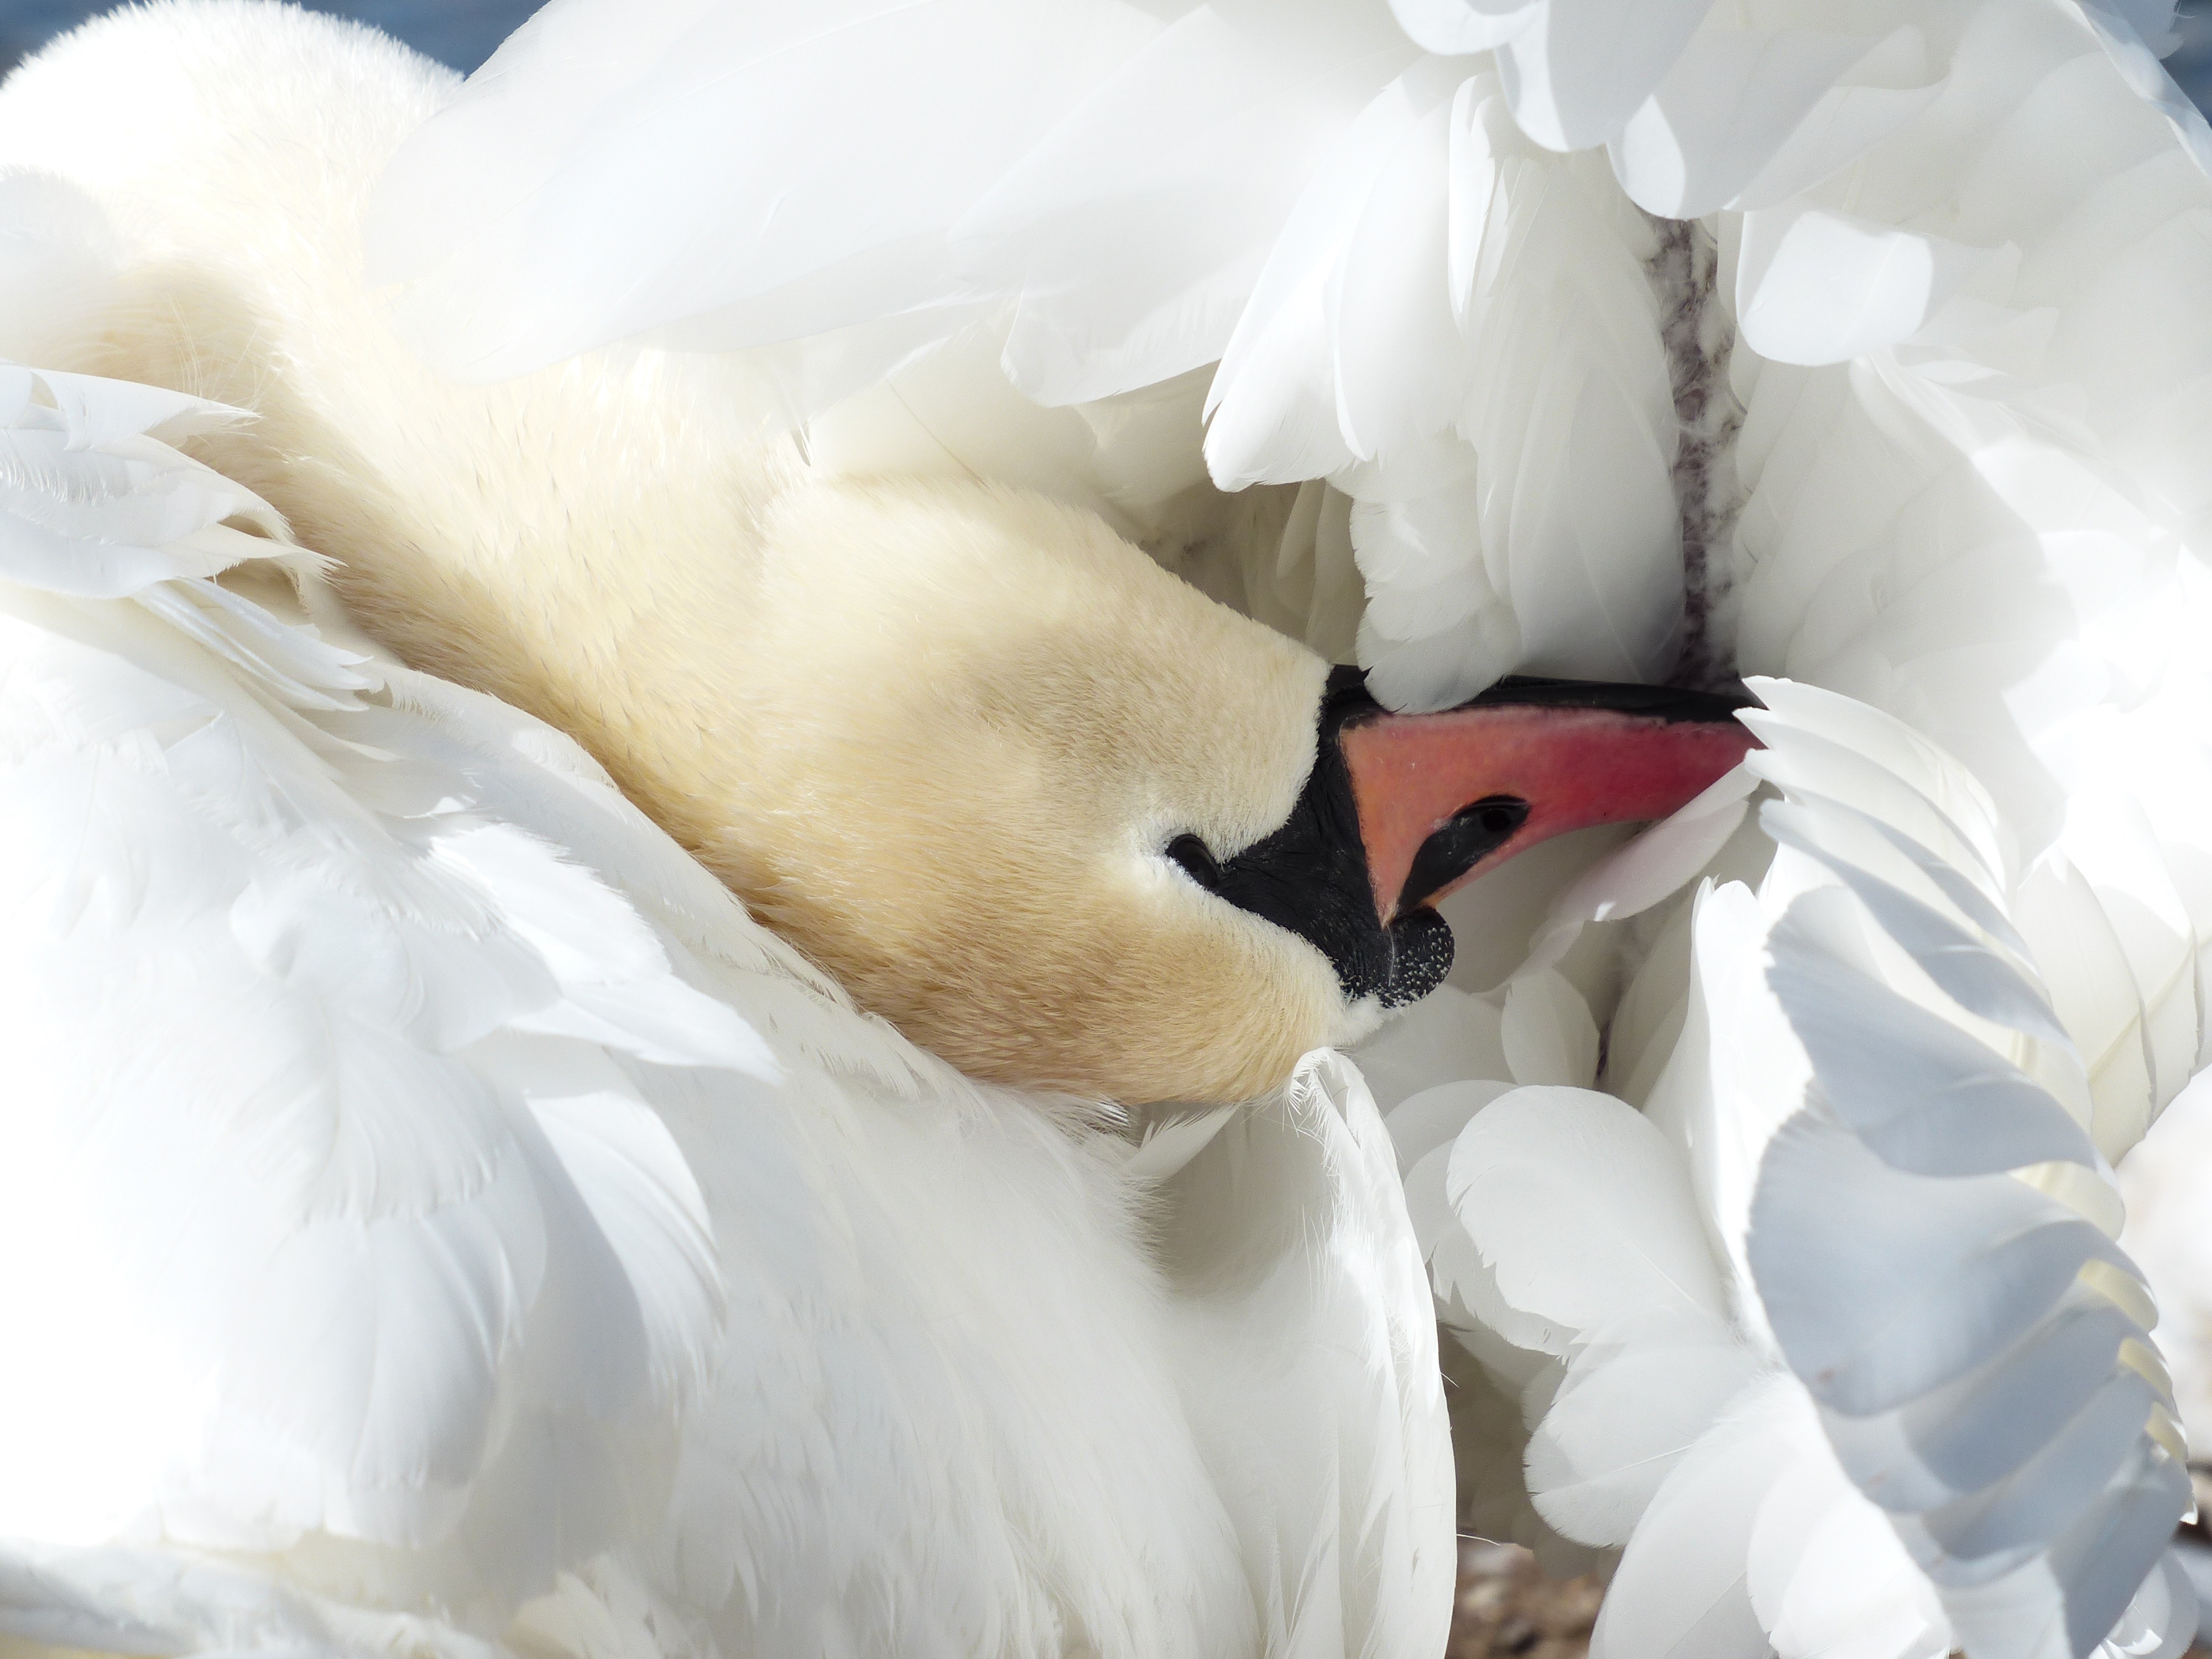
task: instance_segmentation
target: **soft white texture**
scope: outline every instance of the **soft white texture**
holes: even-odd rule
[[[1739,664],[1859,700],[1777,691],[1774,836],[1728,839],[1720,885],[1673,900],[1713,843],[1684,827],[1657,864],[1622,863],[1559,902],[1543,969],[1486,999],[1442,995],[1371,1050],[1442,1316],[1531,1414],[1534,1511],[1501,1520],[1566,1560],[1558,1532],[1626,1551],[1599,1644],[1612,1654],[2051,1654],[2162,1650],[2190,1621],[2157,1543],[2182,1504],[2147,1300],[2108,1243],[2119,1213],[2105,1173],[2201,1062],[2206,833],[2206,283],[2212,278],[2205,131],[2143,51],[2161,9],[2014,0],[1328,4],[826,4],[806,11],[564,0],[512,42],[389,177],[376,224],[404,318],[446,362],[494,376],[617,337],[765,349],[799,416],[854,471],[891,459],[1041,481],[1172,538],[1207,404],[1214,477],[1299,482],[1295,504],[1249,541],[1206,520],[1255,611],[1364,661],[1395,703],[1443,702],[1514,665],[1646,676]],[[1565,1166],[1600,1148],[1644,1171],[1583,1253],[1484,1171]],[[1688,1290],[1602,1340],[1604,1273],[1649,1237]],[[1760,1227],[1796,1190],[1883,1200],[1882,1226]],[[1983,1460],[1880,1508],[1860,1486],[1936,1443]],[[1777,951],[1859,1039],[1827,1048],[1766,982]],[[1928,1294],[1893,1344],[1856,1322],[1925,1269]],[[1834,1121],[1789,1125],[1829,1067]],[[2021,1389],[2019,1410],[1984,1410],[1960,1378]],[[1196,1133],[1157,1139],[1158,1166],[1194,1168]],[[1704,1230],[1709,1282],[1678,1251],[1685,1215]],[[2118,1522],[2107,1557],[2077,1547],[2101,1515]],[[1663,234],[1635,208],[1708,217]]]
[[[392,164],[370,222],[376,276],[418,278],[399,300],[398,321],[438,361],[471,374],[507,374],[619,337],[714,349],[818,337],[778,351],[793,415],[811,414],[939,341],[1000,355],[1012,383],[1045,404],[1083,403],[1164,380],[1218,358],[1206,459],[1222,485],[1328,476],[1354,500],[1347,538],[1370,590],[1364,623],[1357,587],[1295,611],[1308,633],[1358,652],[1392,705],[1441,707],[1516,666],[1595,677],[1658,678],[1678,651],[1682,581],[1669,469],[1674,417],[1654,295],[1641,268],[1652,239],[1594,157],[1559,161],[1515,129],[1513,110],[1611,106],[1640,70],[1620,42],[1686,31],[1698,8],[1601,5],[1520,34],[1524,70],[1423,58],[1378,0],[1141,9],[1115,0],[1057,0],[1008,20],[990,6],[653,9],[553,5],[532,21]],[[981,434],[926,407],[916,412],[971,467],[994,474],[1035,441]],[[1327,511],[1288,532],[1280,556],[1323,562]],[[941,74],[908,73],[919,50]]]
[[[973,300],[1012,299],[1006,374],[1047,404],[1118,392],[1224,353],[1209,393],[1208,460],[1221,482],[1308,479],[1273,563],[1292,625],[1340,648],[1352,630],[1380,695],[1406,706],[1447,702],[1512,666],[1644,676],[1732,661],[1845,690],[1941,738],[1990,793],[1987,806],[1941,804],[1978,839],[1964,847],[1881,778],[1909,760],[1889,728],[1824,708],[1795,750],[1835,775],[1773,822],[1778,835],[1839,836],[1877,863],[1905,855],[1922,891],[2012,942],[1934,982],[1893,945],[1874,961],[1984,1043],[2008,1014],[2074,1046],[2082,1073],[2045,1077],[2106,1158],[2126,1148],[2199,1061],[2203,825],[2212,818],[2203,758],[2201,486],[2203,132],[2137,40],[2165,21],[2040,0],[1968,0],[1937,6],[1404,3],[1394,18],[1420,47],[1496,58],[1410,58],[1370,29],[1381,8],[1133,11],[1049,8],[1060,27],[1137,29],[1047,140],[1007,127],[989,136],[1008,174],[986,243],[965,209],[935,225]],[[1764,981],[1768,917],[1738,888],[1636,934],[1649,956],[1614,1018],[1607,1073],[1686,1145],[1691,1187],[1724,1264],[1738,1338],[1774,1352],[1747,1243],[1771,1142],[1814,1070]],[[467,204],[414,218],[413,269],[446,262],[410,299],[429,318],[538,284],[455,240],[487,201],[520,200],[552,222],[588,199],[490,168]],[[1607,994],[1583,950],[1569,981],[1517,982],[1498,1003],[1496,1078],[1589,1084],[1589,994]],[[1851,1608],[1753,1589],[1753,1623],[1796,1650],[1912,1651],[1933,1604],[1924,1586],[1898,1604],[1922,1611],[1846,1638]],[[1923,1093],[1895,1132],[1942,1137],[1948,1038],[1872,1012],[1868,1056]],[[1446,1235],[1424,1229],[1445,1312],[1492,1359],[1496,1305]],[[2048,1632],[2047,1587],[1945,1595],[1991,1651],[2033,1650],[2007,1606]],[[1414,1111],[1427,1153],[1408,1160],[1415,1215],[1433,1215],[1450,1121],[1492,1097],[1473,1086]],[[1105,247],[1055,279],[1025,251],[1113,202]],[[1620,198],[1659,213],[1707,213],[1714,256],[1671,253]],[[471,92],[528,122],[532,62],[523,43]],[[927,324],[913,295],[880,289],[838,319],[858,328]],[[1661,901],[1702,852],[1682,842],[1683,868],[1621,877],[1616,917]],[[966,19],[932,37],[946,59],[989,76],[1000,61]],[[416,168],[471,161],[465,136],[434,123],[413,148]],[[1603,878],[1561,904],[1541,961],[1609,891]],[[586,40],[615,14],[574,2],[547,25]],[[1230,144],[1245,192],[1233,213],[1207,210]],[[585,276],[563,323],[613,334]],[[2017,1155],[2056,1156],[2023,1094]],[[1676,1519],[1729,1583],[1728,1531],[1705,1532]],[[489,245],[527,250],[530,218],[491,220]],[[1670,1421],[1692,1436],[1713,1407],[1692,1388]],[[1546,150],[1604,143],[1613,176]],[[2117,1212],[2075,1180],[2064,1194],[2108,1226]],[[1916,920],[1860,882],[1885,931]],[[840,94],[843,76],[788,88],[794,103]],[[2002,957],[2033,963],[2044,989],[2024,997]],[[1641,1434],[1626,1403],[1583,1419]],[[1106,293],[1145,329],[1101,327]],[[1431,1078],[1470,1063],[1446,1037]],[[1799,1403],[1783,1413],[1801,1443],[1815,1421]],[[622,173],[620,143],[596,148],[592,164]],[[1555,1389],[1556,1361],[1515,1380]],[[1344,593],[1348,552],[1366,592]],[[1719,1473],[1697,1487],[1726,1507]]]
[[[0,1631],[59,1645],[195,1650],[698,1652],[1430,1653],[1442,1642],[1452,1561],[1448,1455],[1431,1318],[1387,1137],[1357,1073],[1326,1054],[1172,1169],[1141,1171],[1121,1136],[965,1079],[849,1007],[629,805],[572,743],[531,719],[289,620],[294,586],[334,629],[314,569],[259,502],[161,441],[229,412],[147,387],[0,369],[0,832],[9,842],[0,950],[10,1109],[0,1127],[0,1311],[15,1356],[0,1384]]]
[[[1912,1654],[2081,1654],[2116,1626],[2111,1652],[2179,1652],[2194,1632],[2194,1600],[2160,1558],[2188,1495],[2170,1389],[2147,1340],[2151,1306],[2134,1267],[2112,1243],[2117,1195],[2086,1131],[2091,1103],[2079,1060],[2035,983],[2034,957],[2005,917],[2015,884],[1978,852],[1995,822],[1971,779],[1899,726],[1828,693],[1766,681],[1754,768],[1784,788],[1762,816],[1782,850],[1759,889],[1708,886],[1696,903],[1693,1006],[1642,1115],[1610,1094],[1522,1087],[1489,1098],[1454,1084],[1396,1109],[1410,1127],[1456,1091],[1466,1127],[1438,1134],[1407,1181],[1446,1322],[1522,1400],[1531,1426],[1526,1474],[1538,1513],[1570,1539],[1625,1549],[1592,1648],[1602,1655]]]

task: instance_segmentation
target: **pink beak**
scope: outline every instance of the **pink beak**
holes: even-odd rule
[[[1349,775],[1378,920],[1387,927],[1401,913],[1433,903],[1478,873],[1554,835],[1591,825],[1659,819],[1674,812],[1736,765],[1756,740],[1732,715],[1750,700],[1653,687],[1508,678],[1468,704],[1431,714],[1356,714],[1341,727],[1338,740]]]
[[[1461,707],[1431,714],[1393,714],[1373,702],[1357,668],[1333,671],[1318,710],[1316,759],[1298,803],[1280,829],[1218,862],[1194,834],[1176,836],[1163,852],[1218,897],[1305,939],[1330,961],[1346,997],[1397,1007],[1428,994],[1449,973],[1455,951],[1449,928],[1431,905],[1474,874],[1544,839],[1586,825],[1654,819],[1671,814],[1737,764],[1754,740],[1735,716],[1751,699],[1656,687],[1509,678]]]

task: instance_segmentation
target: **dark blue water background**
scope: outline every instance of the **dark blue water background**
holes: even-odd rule
[[[424,53],[463,71],[474,70],[542,0],[351,0],[311,1],[307,9],[351,18],[378,27],[408,42]],[[55,35],[97,14],[114,9],[113,0],[0,0],[0,69],[6,68]]]

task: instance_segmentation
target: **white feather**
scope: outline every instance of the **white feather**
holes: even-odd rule
[[[2108,1240],[2117,1208],[2105,1175],[2203,1053],[2204,753],[2203,397],[2212,380],[2205,135],[2112,8],[2024,0],[1862,6],[1395,0],[1390,8],[966,4],[728,13],[568,0],[426,133],[390,186],[383,228],[427,336],[486,371],[647,327],[696,346],[774,340],[799,414],[967,329],[1039,398],[1100,398],[1228,355],[1211,391],[1214,476],[1301,484],[1286,530],[1197,552],[1260,614],[1362,661],[1394,707],[1446,705],[1516,666],[1652,678],[1711,659],[1772,673],[1756,773],[1784,792],[1771,867],[1663,908],[1680,871],[1614,866],[1562,919],[1652,891],[1652,909],[1428,1033],[1462,1088],[1414,1052],[1389,1060],[1416,1226],[1443,1315],[1531,1411],[1579,1399],[1544,1440],[1549,1488],[1592,1529],[1632,1528],[1598,1645],[1607,1652],[2084,1652],[2105,1637],[2154,1648],[2185,1613],[2154,1557],[2179,1498],[2142,1290]],[[738,983],[787,1058],[835,1054],[904,1102],[934,1085],[890,1046],[841,1042],[799,969],[763,944],[655,898],[684,878],[611,822],[577,762],[515,756],[483,737],[470,777],[605,872],[722,992]],[[1668,1154],[1603,1217],[1558,1171],[1458,1181],[1462,1153],[1516,1121],[1505,1073],[1589,1080],[1601,1030]],[[1770,1375],[1731,1405],[1691,1389],[1684,1419],[1626,1420],[1627,1378],[1674,1363],[1628,1340],[1565,1352],[1584,1313],[1614,1306],[1600,1267],[1674,1251],[1686,1224],[1709,1267],[1710,1378],[1736,1364]],[[943,416],[954,394],[898,433],[966,466],[988,449],[1076,500],[1109,496],[1090,410],[985,446]],[[598,990],[565,997],[562,1029],[671,1046],[714,1039],[707,1019],[652,1030]],[[713,1476],[754,1443],[726,1423],[687,1480],[699,1538],[745,1535]],[[237,670],[258,649],[214,606],[165,623]],[[1718,213],[1675,264],[1633,205]],[[292,661],[270,722],[297,735],[319,681]],[[1680,1455],[1653,1496],[1609,1462],[1638,1443]],[[1522,1185],[1610,1241],[1580,1255]],[[562,1604],[622,1631],[613,1579]],[[925,1345],[878,1356],[904,1376],[946,1376]],[[451,1015],[456,1034],[495,1017],[498,979]],[[1211,1139],[1158,1159],[1188,1174],[1231,1150]],[[1614,957],[1651,949],[1610,1020]],[[687,172],[656,162],[672,135],[702,160]],[[860,1569],[806,1556],[817,1583]],[[826,1467],[793,1456],[790,1492]]]
[[[1289,1092],[1166,1162],[971,1084],[851,1008],[627,802],[569,741],[515,711],[318,635],[288,597],[324,611],[311,561],[276,539],[204,532],[217,514],[276,525],[253,498],[143,433],[209,410],[125,386],[35,376],[9,429],[52,446],[0,527],[0,840],[8,841],[0,985],[15,1092],[0,1167],[0,1310],[30,1358],[0,1379],[0,1627],[15,1638],[167,1650],[492,1653],[527,1639],[641,1654],[678,1638],[739,1650],[939,1643],[947,1652],[1031,1648],[1073,1632],[1099,1653],[1434,1651],[1445,1633],[1453,1508],[1430,1294],[1380,1115],[1348,1067],[1317,1056]],[[115,522],[138,526],[134,563],[111,557]]]

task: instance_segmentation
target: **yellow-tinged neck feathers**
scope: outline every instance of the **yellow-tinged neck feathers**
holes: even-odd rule
[[[977,1076],[1127,1099],[1242,1097],[1276,1083],[1305,1048],[1354,1033],[1373,1013],[1348,1008],[1326,958],[1309,943],[1211,898],[1161,855],[1178,832],[1233,851],[1280,823],[1311,769],[1323,665],[1310,653],[1182,586],[1090,514],[987,483],[817,478],[790,441],[758,437],[729,413],[726,365],[604,356],[489,388],[447,383],[413,358],[359,282],[358,212],[385,157],[451,84],[402,50],[362,35],[341,86],[252,60],[283,35],[268,19],[234,40],[181,31],[161,84],[84,113],[75,94],[101,66],[60,57],[33,64],[10,89],[0,131],[10,155],[50,162],[101,200],[118,231],[121,291],[68,367],[185,388],[255,411],[254,423],[203,442],[204,456],[277,505],[303,543],[339,561],[333,582],[362,625],[411,664],[495,695],[570,732],[647,811],[869,1008]]]
[[[1453,946],[1431,904],[1478,866],[1565,829],[1669,812],[1733,765],[1747,741],[1727,700],[1645,688],[1509,682],[1449,714],[1389,716],[1310,652],[1177,582],[1090,513],[982,481],[829,476],[747,419],[742,362],[604,353],[499,386],[453,385],[402,345],[360,275],[362,211],[386,157],[452,89],[453,78],[379,36],[279,9],[216,8],[134,16],[118,51],[99,25],[20,70],[0,100],[0,154],[49,167],[98,199],[115,228],[117,283],[86,295],[74,347],[50,363],[174,386],[252,410],[256,421],[200,441],[207,459],[276,504],[303,542],[340,562],[332,580],[360,623],[410,662],[522,707],[574,734],[643,808],[866,1006],[977,1076],[1127,1100],[1237,1100],[1279,1082],[1307,1048],[1352,1038],[1443,976]]]

